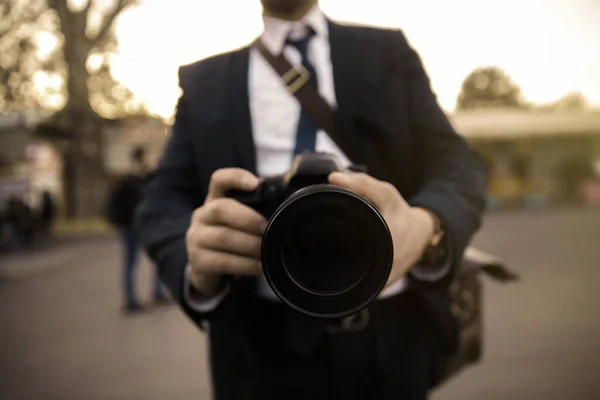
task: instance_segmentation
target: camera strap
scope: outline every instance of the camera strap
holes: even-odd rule
[[[282,54],[278,56],[273,55],[264,45],[259,38],[253,44],[271,66],[278,74],[289,93],[296,97],[301,106],[313,122],[327,133],[340,149],[347,150],[348,146],[343,145],[343,139],[337,134],[335,114],[329,104],[319,93],[316,87],[310,83],[310,74],[308,70],[301,65],[293,66]]]

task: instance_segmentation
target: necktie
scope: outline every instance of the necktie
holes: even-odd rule
[[[317,125],[312,121],[302,108],[297,129],[295,148],[294,151],[294,156],[305,151],[314,151],[316,144],[316,136],[318,129]],[[302,64],[310,74],[310,84],[311,84],[318,88],[317,74],[315,69],[308,59],[308,46],[315,33],[310,29],[306,36],[298,40],[287,39],[286,44],[294,47],[300,52],[302,59]]]

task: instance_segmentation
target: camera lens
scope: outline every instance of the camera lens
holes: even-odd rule
[[[299,220],[283,238],[281,259],[283,265],[294,282],[307,291],[325,295],[333,295],[349,289],[355,285],[365,275],[365,267],[369,261],[371,250],[370,242],[366,236],[366,225],[359,220],[351,220],[341,207],[321,207],[312,215],[306,216],[305,220]]]
[[[375,207],[365,198],[353,192],[331,185],[320,184],[306,187],[292,194],[274,213],[263,237],[262,258],[264,273],[271,287],[282,300],[297,310],[309,315],[321,317],[341,317],[358,312],[377,296],[387,281],[393,260],[393,245],[387,224]]]

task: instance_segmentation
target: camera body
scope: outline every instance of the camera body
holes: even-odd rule
[[[344,317],[358,312],[376,298],[387,281],[393,260],[393,245],[391,235],[384,219],[376,208],[369,200],[354,192],[328,183],[328,177],[332,172],[354,171],[367,172],[364,167],[357,165],[344,168],[337,157],[329,153],[306,152],[295,157],[291,167],[286,173],[263,179],[256,190],[251,192],[231,191],[228,196],[253,208],[269,220],[263,236],[261,256],[264,274],[270,286],[280,299],[300,312],[317,317]]]
[[[333,172],[342,172],[346,171],[359,172],[366,172],[366,167],[354,164],[345,169],[334,154],[318,152],[305,152],[295,157],[289,170],[283,174],[263,178],[255,191],[249,192],[235,190],[229,191],[228,196],[252,208],[268,219],[272,216],[280,205],[288,198],[297,191],[310,186],[328,184],[328,176]]]

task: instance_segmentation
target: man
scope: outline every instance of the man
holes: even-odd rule
[[[55,218],[56,210],[55,203],[52,194],[48,190],[44,190],[42,193],[38,216],[38,227],[41,238],[44,243],[47,244],[51,238],[51,232],[53,223]]]
[[[315,0],[262,0],[265,30],[259,39],[273,55],[283,54],[291,63],[313,69],[311,82],[336,111],[340,133],[348,143],[344,152],[310,120],[256,47],[247,47],[180,68],[180,83],[183,93],[179,101],[173,131],[156,176],[139,211],[139,221],[149,253],[160,267],[161,275],[186,314],[209,335],[213,391],[215,399],[425,399],[435,377],[430,373],[436,357],[453,352],[457,336],[445,294],[467,244],[479,225],[484,206],[485,179],[480,161],[453,129],[438,105],[419,58],[399,31],[337,25],[326,18]],[[390,228],[394,243],[394,263],[387,287],[368,308],[368,318],[352,318],[341,321],[314,321],[281,304],[261,276],[260,247],[266,220],[250,208],[224,196],[228,189],[254,190],[262,177],[287,171],[294,155],[304,150],[322,151],[337,154],[346,163],[366,164],[372,177],[358,173],[333,173],[329,182],[363,194],[378,207]]]
[[[139,254],[139,239],[134,224],[135,210],[141,198],[141,192],[148,175],[149,170],[146,159],[146,151],[142,148],[136,148],[130,153],[133,166],[133,173],[125,177],[118,183],[109,199],[108,220],[118,228],[123,246],[123,266],[122,270],[123,310],[127,315],[141,311],[145,308],[136,297],[135,276],[137,261]],[[154,279],[153,288],[153,300],[156,305],[163,305],[169,302],[165,294],[157,272]]]

